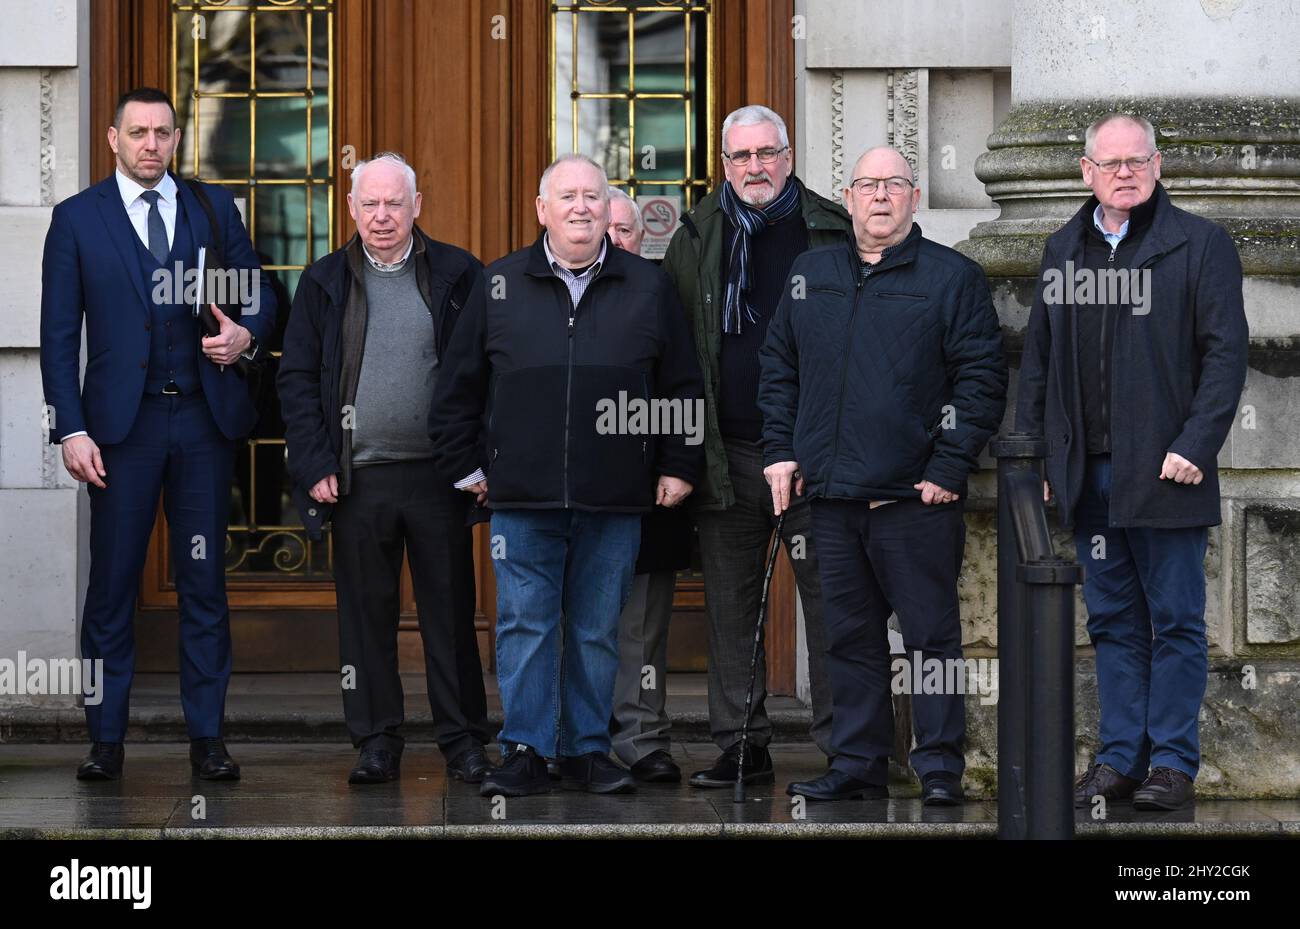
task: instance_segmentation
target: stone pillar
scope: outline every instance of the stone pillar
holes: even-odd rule
[[[1222,222],[1236,238],[1247,275],[1300,275],[1300,70],[1293,65],[1300,26],[1287,0],[1102,0],[1081,5],[1073,0],[1012,0],[1012,106],[1007,118],[988,140],[989,151],[978,159],[975,172],[1001,210],[1000,218],[977,225],[962,249],[996,275],[1035,275],[1045,238],[1073,214],[1087,194],[1078,165],[1087,124],[1109,110],[1131,111],[1153,122],[1162,154],[1162,180],[1177,205]]]
[[[985,266],[1005,328],[1013,369],[1018,368],[1023,334],[1045,238],[1074,213],[1090,193],[1079,177],[1085,127],[1111,109],[1136,113],[1153,122],[1162,156],[1162,181],[1176,205],[1218,221],[1232,233],[1245,270],[1244,296],[1251,334],[1250,365],[1239,416],[1220,454],[1224,524],[1211,530],[1207,564],[1207,623],[1212,669],[1201,721],[1203,766],[1197,789],[1205,796],[1294,796],[1300,788],[1300,471],[1300,72],[1295,67],[1300,21],[1285,0],[1012,0],[1012,107],[976,163],[976,174],[1002,211],[996,219],[978,224],[958,247]],[[1089,678],[1088,663],[1080,663],[1080,735],[1095,740],[1095,679]]]
[[[78,626],[87,573],[88,508],[86,496],[64,470],[58,447],[48,445],[41,417],[44,403],[39,363],[39,328],[42,252],[53,206],[87,185],[89,0],[55,0],[48,3],[0,2],[0,183],[0,659],[14,662],[22,651],[30,659],[70,659],[78,657]],[[76,705],[75,696],[38,697],[0,693],[0,740],[5,739],[6,708],[31,704]]]

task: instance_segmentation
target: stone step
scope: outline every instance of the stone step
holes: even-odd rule
[[[685,785],[642,785],[632,795],[598,796],[564,790],[500,802],[479,796],[477,787],[448,779],[441,758],[431,746],[407,746],[398,782],[351,788],[345,779],[356,754],[345,744],[245,743],[232,751],[244,770],[238,783],[203,782],[191,778],[184,744],[128,745],[124,778],[114,783],[79,783],[72,773],[85,748],[70,744],[0,744],[0,838],[235,838],[554,838],[558,837],[993,838],[997,832],[997,802],[971,799],[956,807],[926,808],[919,803],[915,781],[890,785],[891,800],[796,804],[784,793],[787,782],[817,775],[825,766],[821,753],[809,744],[772,744],[776,782],[750,787],[745,803],[734,803],[730,790],[697,790]],[[1300,837],[1300,801],[1200,801],[1190,810],[1173,813],[1143,813],[1114,808],[1109,821],[1093,822],[1088,811],[1079,811],[1076,833],[1079,838]],[[712,758],[712,745],[678,742],[673,756],[686,771]]]
[[[337,678],[326,674],[233,674],[227,696],[225,724],[228,742],[348,742]],[[178,677],[170,674],[137,674],[132,691],[127,742],[184,742],[188,737],[179,697]],[[83,710],[77,708],[32,706],[0,708],[0,742],[89,742]],[[685,742],[710,742],[705,674],[673,674],[668,676],[667,710],[672,722],[671,739]],[[811,710],[795,697],[773,696],[766,701],[774,739],[785,742],[810,742]],[[433,742],[433,723],[422,675],[402,675],[406,716],[401,730],[409,742]],[[485,675],[489,724],[495,732],[502,724],[502,709],[494,675]]]

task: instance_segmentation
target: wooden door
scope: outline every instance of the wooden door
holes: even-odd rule
[[[354,229],[346,212],[347,171],[355,161],[381,150],[401,150],[416,170],[424,200],[420,224],[427,232],[490,261],[533,240],[538,230],[532,203],[539,174],[556,152],[568,150],[585,114],[565,123],[560,111],[622,108],[624,123],[607,115],[596,131],[626,132],[627,170],[610,176],[634,191],[678,188],[692,204],[720,177],[716,140],[723,115],[743,103],[764,102],[793,120],[793,0],[732,0],[723,3],[585,2],[552,5],[538,0],[257,0],[224,8],[163,0],[101,0],[92,6],[92,171],[96,179],[112,171],[112,156],[102,138],[118,94],[130,85],[156,85],[174,94],[183,133],[177,173],[229,185],[242,202],[254,241],[286,304],[305,265],[346,241]],[[228,582],[238,670],[337,670],[337,647],[329,541],[309,543],[287,498],[278,403],[271,392],[258,431],[241,450],[228,541]],[[165,520],[160,515],[141,587],[140,669],[174,669],[176,596],[167,553]],[[628,81],[602,104],[557,69],[557,38],[573,43],[575,19],[595,24],[604,62],[626,59]],[[769,646],[769,686],[774,693],[794,692],[794,585],[784,555],[774,585]],[[690,572],[678,584],[670,661],[673,668],[702,670],[706,663],[701,579]],[[637,169],[631,158],[639,112],[642,144],[667,123],[680,123],[687,143],[657,171]],[[483,527],[476,534],[480,654],[491,665],[495,590]],[[405,578],[401,640],[405,666],[420,668],[413,596]],[[681,35],[681,82],[664,77],[672,67],[663,35]],[[638,39],[643,53],[640,66],[633,64]]]

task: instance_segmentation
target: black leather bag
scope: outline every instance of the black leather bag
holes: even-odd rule
[[[227,317],[238,321],[242,315],[242,307],[236,304],[221,303],[210,298],[207,286],[209,270],[225,272],[226,268],[224,242],[214,209],[201,183],[193,179],[187,179],[186,182],[206,215],[210,232],[210,239],[206,246],[204,278],[201,284],[201,297],[198,316],[204,335],[210,337],[219,335],[220,325],[211,309],[211,304],[216,303]],[[261,365],[251,365],[247,359],[239,357],[232,366],[241,377],[256,378],[260,372],[255,372]]]

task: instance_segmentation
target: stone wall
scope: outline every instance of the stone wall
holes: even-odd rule
[[[30,657],[71,658],[78,656],[77,626],[87,567],[85,496],[63,469],[57,446],[48,446],[42,425],[43,397],[39,365],[40,272],[44,240],[53,206],[87,185],[88,119],[87,62],[89,6],[86,0],[34,3],[6,0],[0,4],[0,179],[0,655],[13,660],[21,649]],[[31,702],[73,705],[74,696],[28,698],[0,695],[0,707]]]

